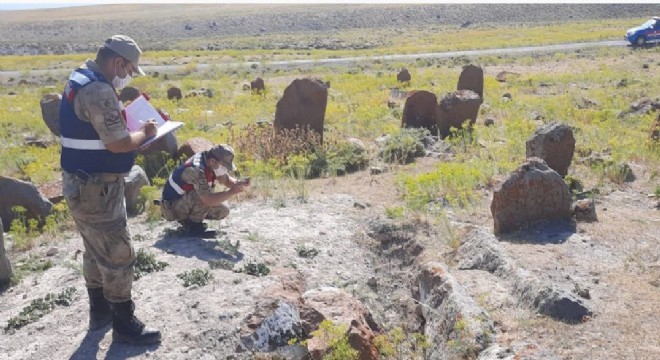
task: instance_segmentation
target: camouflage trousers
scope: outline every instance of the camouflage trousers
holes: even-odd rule
[[[205,206],[196,191],[189,191],[180,198],[172,201],[163,200],[161,203],[161,214],[166,220],[171,221],[189,220],[193,222],[201,222],[205,219],[215,220],[219,220],[228,216],[230,212],[229,208],[224,204],[211,207]]]
[[[70,173],[63,172],[63,193],[71,214],[82,237],[85,251],[83,257],[83,275],[88,288],[98,288],[102,287],[105,298],[112,302],[123,302],[131,300],[131,293],[133,278],[133,268],[136,258],[127,225],[127,219],[124,192],[124,181],[123,174],[93,174],[89,180],[85,181]]]

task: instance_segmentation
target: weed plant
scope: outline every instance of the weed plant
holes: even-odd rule
[[[149,273],[157,271],[161,271],[170,264],[166,262],[156,260],[155,256],[149,253],[143,249],[139,249],[136,254],[136,261],[134,267],[134,280],[137,280]]]
[[[17,330],[24,326],[37,320],[54,310],[55,306],[70,306],[75,299],[76,288],[70,287],[57,294],[50,293],[42,298],[35,299],[15,317],[9,319],[7,324],[4,329],[5,333],[13,330]]]
[[[193,285],[200,287],[207,285],[213,278],[213,275],[206,269],[195,269],[177,274],[176,276],[183,281],[183,287],[189,287]]]
[[[266,276],[270,274],[270,270],[266,264],[258,262],[248,261],[244,263],[243,267],[233,271],[240,273],[245,273],[249,275],[260,277],[262,276]]]

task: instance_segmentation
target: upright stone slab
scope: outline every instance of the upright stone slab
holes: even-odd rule
[[[181,100],[183,96],[182,95],[181,89],[177,87],[170,87],[167,92],[167,96],[168,100]]]
[[[187,159],[191,157],[195,154],[199,152],[210,150],[214,145],[211,141],[203,138],[192,138],[187,141],[178,149],[177,154],[177,158],[183,159]]]
[[[411,80],[411,75],[408,70],[408,69],[403,68],[397,75],[397,81],[400,82],[410,82]]]
[[[8,258],[6,252],[4,244],[3,225],[2,218],[0,218],[0,285],[7,283],[10,279],[12,275],[12,268]]]
[[[469,121],[472,126],[476,121],[480,106],[482,102],[482,98],[477,93],[470,90],[459,90],[455,92],[447,94],[442,98],[438,107],[439,110],[437,120],[440,136],[444,138],[451,134],[451,128],[461,129],[465,121]]]
[[[404,107],[402,119],[402,127],[407,128],[425,128],[429,130],[433,136],[438,136],[437,115],[438,111],[437,98],[433,93],[426,91],[417,91],[407,98]]]
[[[529,228],[534,226],[541,222],[554,221],[571,221],[571,197],[568,186],[557,172],[553,170],[542,160],[538,158],[530,158],[517,169],[503,182],[494,191],[491,207],[491,211],[494,221],[494,233],[499,234]]]
[[[457,90],[470,90],[476,93],[483,99],[483,91],[484,81],[483,70],[481,67],[474,65],[468,65],[463,67],[463,69],[459,77],[459,80],[457,86]]]
[[[8,231],[11,223],[15,218],[15,214],[11,208],[15,206],[21,206],[27,210],[27,216],[41,219],[42,220],[51,213],[53,204],[41,194],[35,186],[31,183],[7,177],[0,176],[0,217],[4,222],[4,230]]]
[[[265,86],[264,81],[262,78],[258,77],[254,80],[250,82],[250,88],[253,93],[257,93],[265,91]]]
[[[274,125],[276,131],[301,129],[313,131],[319,134],[322,143],[323,137],[323,132],[324,120],[327,103],[328,91],[324,83],[315,79],[295,79],[285,90],[283,96],[277,103]]]
[[[43,120],[51,132],[56,136],[60,136],[60,122],[59,111],[61,103],[61,94],[51,93],[43,95],[40,104],[42,115]]]
[[[128,175],[124,178],[125,182],[125,187],[124,191],[127,213],[130,215],[137,215],[138,211],[138,201],[140,193],[140,189],[144,186],[149,185],[149,180],[144,170],[139,165],[134,165]],[[165,174],[162,176],[166,176],[169,174]]]
[[[533,135],[526,141],[526,158],[537,157],[545,161],[547,165],[563,177],[567,175],[569,167],[571,163],[575,148],[575,140],[572,129],[568,126],[557,122],[543,125],[537,128]]]

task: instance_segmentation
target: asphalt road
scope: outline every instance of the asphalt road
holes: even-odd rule
[[[461,57],[468,57],[488,55],[503,55],[539,52],[555,52],[585,48],[596,47],[625,46],[630,44],[626,41],[604,41],[537,46],[458,51],[434,53],[400,54],[393,55],[335,58],[304,60],[292,60],[265,62],[244,62],[209,64],[201,64],[197,65],[198,70],[203,70],[211,66],[231,68],[236,67],[251,67],[251,66],[286,69],[295,68],[311,68],[315,66],[344,66],[362,62],[375,61],[400,61],[420,59],[431,59]],[[155,65],[142,67],[145,72],[152,72],[169,73],[174,72],[184,67],[184,65]],[[53,70],[41,69],[29,71],[31,75],[49,75],[53,76],[70,73],[71,69],[61,70],[63,69]],[[0,71],[0,76],[19,78],[25,71]]]

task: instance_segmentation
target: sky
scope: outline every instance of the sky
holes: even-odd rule
[[[552,3],[552,1],[544,0],[472,0],[474,1],[466,0],[225,0],[221,1],[205,0],[195,0],[194,3],[417,3],[484,3]],[[42,0],[33,3],[29,2],[19,2],[15,0],[0,0],[0,11],[5,10],[19,10],[38,9],[106,4],[133,3],[182,3],[185,1],[179,0],[117,0],[113,1],[93,0],[89,0],[85,1],[77,0],[68,1],[64,0]],[[557,2],[566,3],[626,3],[630,2],[639,3],[657,3],[658,0],[563,0]]]

